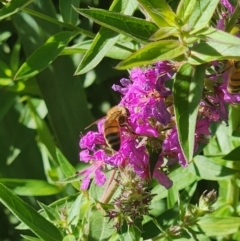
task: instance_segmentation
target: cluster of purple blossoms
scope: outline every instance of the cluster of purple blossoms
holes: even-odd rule
[[[104,120],[98,121],[98,132],[91,131],[81,138],[80,143],[81,150],[80,160],[91,164],[91,166],[78,174],[83,176],[81,187],[83,189],[87,189],[89,185],[91,178],[94,178],[96,184],[100,186],[106,182],[105,170],[109,167],[117,168],[131,165],[139,176],[148,182],[152,177],[157,179],[159,183],[167,188],[172,187],[172,182],[166,174],[162,171],[163,167],[169,166],[177,162],[182,166],[187,167],[188,163],[184,156],[179,143],[173,108],[173,102],[172,91],[165,84],[173,77],[175,66],[173,62],[166,61],[162,61],[145,68],[135,68],[131,70],[129,79],[124,78],[120,80],[121,85],[114,85],[113,90],[120,92],[122,96],[119,106],[125,107],[129,112],[129,116],[127,120],[127,127],[121,127],[121,146],[119,151],[109,152],[109,148],[104,137],[103,125]],[[229,73],[225,72],[222,76],[222,82],[217,79],[218,74],[209,78],[206,74],[207,82],[211,82],[205,86],[202,99],[199,106],[195,134],[194,153],[198,150],[199,143],[206,143],[210,134],[209,127],[212,122],[228,122],[228,111],[226,103],[240,103],[240,94],[232,94],[227,91],[227,81]],[[157,153],[158,157],[153,171],[150,172],[150,161],[152,153]],[[221,1],[224,7],[229,8],[229,13],[233,12],[232,5],[227,5],[228,1]],[[219,26],[223,23],[218,23]]]
[[[121,86],[114,84],[113,89],[120,92],[123,96],[118,106],[123,106],[129,110],[128,127],[121,127],[121,146],[119,151],[112,153],[110,152],[103,133],[103,120],[98,123],[98,132],[91,131],[81,138],[80,143],[81,150],[80,155],[80,160],[86,162],[90,162],[91,166],[78,174],[84,175],[84,177],[81,188],[87,190],[91,177],[94,177],[96,184],[100,186],[104,184],[106,180],[104,172],[106,166],[119,167],[123,167],[128,164],[132,165],[139,176],[147,180],[151,179],[149,159],[152,151],[159,153],[158,159],[153,172],[152,176],[157,179],[161,184],[167,188],[171,188],[172,182],[160,168],[164,165],[170,165],[178,161],[183,166],[187,166],[188,164],[182,152],[178,139],[178,135],[175,123],[172,102],[172,91],[164,85],[169,80],[170,80],[173,74],[173,66],[170,62],[164,61],[156,64],[145,69],[139,68],[135,68],[131,71],[129,79],[121,79]],[[205,90],[204,97],[200,103],[195,134],[195,142],[194,151],[196,152],[198,148],[198,143],[205,142],[210,134],[209,129],[211,122],[218,122],[223,121],[227,122],[228,113],[225,101],[232,102],[240,101],[240,95],[237,94],[233,95],[227,92],[226,83],[220,84],[215,81],[210,91]]]

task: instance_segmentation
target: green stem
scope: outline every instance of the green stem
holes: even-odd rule
[[[227,203],[231,204],[233,208],[234,212],[233,214],[234,216],[237,215],[237,211],[239,196],[239,188],[236,182],[237,182],[238,177],[235,176],[231,178],[228,182],[228,186],[226,198]]]
[[[101,198],[100,197],[100,202],[103,203],[107,204],[110,200],[117,189],[118,188],[118,184],[115,179],[116,178],[114,178],[117,171],[115,170],[113,170],[110,177],[107,185]]]

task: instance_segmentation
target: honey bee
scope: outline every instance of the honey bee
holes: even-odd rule
[[[125,126],[127,123],[127,119],[129,115],[129,114],[128,110],[124,107],[118,106],[113,106],[107,113],[106,119],[103,125],[103,131],[106,142],[110,148],[116,151],[120,150],[121,144],[121,126]],[[102,119],[100,119],[84,129],[86,129],[92,125],[101,120]]]
[[[228,60],[226,65],[225,69],[230,69],[229,71],[229,75],[227,83],[227,88],[228,92],[232,94],[236,94],[240,92],[240,61],[232,60]]]

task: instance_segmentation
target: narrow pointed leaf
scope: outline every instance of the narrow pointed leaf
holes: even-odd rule
[[[240,225],[240,218],[238,217],[226,217],[220,216],[222,217],[205,217],[199,220],[198,223],[198,224],[203,232],[208,236],[223,236],[236,233],[239,229]]]
[[[0,121],[1,121],[3,117],[7,114],[9,110],[13,105],[15,101],[16,97],[16,94],[14,93],[3,91],[1,91],[0,94],[0,101],[1,105],[0,112]]]
[[[11,1],[0,10],[0,20],[1,20],[14,14],[21,10],[21,9],[29,4],[35,0],[19,0],[17,1]]]
[[[194,11],[190,17],[189,20],[189,24],[191,28],[196,30],[197,31],[202,28],[206,27],[211,19],[213,14],[214,13],[219,2],[219,0],[197,0],[195,6]]]
[[[24,79],[32,77],[37,74],[50,65],[53,60],[57,57],[68,43],[74,35],[74,34],[75,33],[66,31],[67,32],[61,32],[57,34],[52,36],[46,41],[44,45],[39,48],[28,58],[26,62],[22,64],[22,65],[17,72],[14,78],[15,80]]]
[[[67,0],[69,1],[64,0],[60,0],[59,3],[60,12],[62,16],[64,22],[69,24],[76,25],[77,25],[78,21],[78,15],[75,10],[74,10],[72,6],[78,7],[80,3],[80,0]]]
[[[154,23],[139,18],[128,16],[123,14],[106,11],[107,10],[97,9],[92,8],[90,9],[76,9],[77,12],[82,15],[105,27],[110,29],[118,33],[128,36],[141,43],[148,43],[150,38],[152,34],[156,32],[158,28],[157,27]]]
[[[57,209],[48,206],[40,202],[37,203],[40,205],[40,206],[44,211],[49,220],[51,220],[53,222],[59,219],[59,215],[56,210]]]
[[[239,44],[233,45],[235,44],[228,44],[212,42],[201,42],[193,47],[191,50],[191,54],[188,59],[188,62],[193,65],[196,65],[208,62],[215,60],[220,60],[231,59],[231,58],[235,59],[240,60],[240,46]]]
[[[227,32],[231,32],[234,27],[236,26],[236,22],[239,17],[240,11],[240,5],[239,3],[235,5],[234,8],[234,12],[231,14],[230,15],[228,20],[227,23],[225,30]]]
[[[59,181],[59,183],[70,183],[78,181],[79,182],[82,178],[80,175],[76,174],[73,175],[68,177],[64,179]]]
[[[153,41],[162,40],[160,39],[166,38],[170,36],[177,36],[179,33],[178,29],[177,29],[174,27],[164,27],[162,28],[161,28],[155,33],[151,36],[150,40]]]
[[[56,153],[58,161],[62,171],[67,178],[69,178],[70,176],[72,186],[76,189],[79,190],[79,188],[80,184],[76,182],[73,182],[77,180],[73,180],[71,179],[74,174],[74,177],[76,177],[75,172],[76,174],[76,170],[75,169],[62,153],[58,148],[56,152]],[[77,181],[78,179],[79,180],[78,178]]]
[[[24,240],[29,241],[42,241],[42,240],[35,237],[33,237],[25,235],[21,235],[22,238],[23,236]]]
[[[161,60],[170,60],[179,56],[185,53],[188,49],[188,48],[181,45],[179,41],[171,40],[164,40],[156,42],[155,42],[144,46],[143,48],[131,55],[126,59],[119,63],[116,67],[118,69],[124,69],[131,68],[137,66],[154,63]]]
[[[178,139],[184,155],[187,161],[191,161],[193,154],[195,138],[196,121],[198,110],[198,106],[200,102],[202,94],[205,72],[205,66],[198,66],[195,68],[190,65],[191,64],[186,63],[181,66],[176,75],[174,82],[173,92],[176,121],[178,133]]]
[[[187,22],[189,18],[193,12],[195,7],[196,1],[197,0],[181,0],[178,6],[176,14],[176,18],[177,18],[180,25],[185,25]]]
[[[138,0],[138,1],[144,9],[150,16],[155,23],[160,27],[164,27],[175,26],[175,14],[172,10],[170,6],[164,0],[158,1],[160,0]]]
[[[202,178],[202,179],[213,180],[220,180],[225,179],[230,177],[228,176],[234,175],[236,172],[237,171],[226,167],[225,166],[220,164],[215,161],[215,162],[210,158],[205,157],[205,156],[200,155],[195,157],[192,163],[190,164],[188,168],[190,172]]]
[[[20,179],[4,178],[0,178],[0,182],[7,186],[9,188],[15,193],[18,195],[25,196],[47,196],[56,194],[61,192],[62,190],[58,186],[54,185],[42,180],[26,179]]]
[[[229,153],[222,158],[225,160],[239,161],[240,151],[240,146],[238,147],[237,147],[234,149]]]
[[[106,28],[102,27],[94,39],[90,48],[89,48],[84,56],[81,61],[75,72],[75,75],[82,74],[87,72],[95,67],[107,54],[118,40],[120,35],[113,30]],[[137,4],[136,0],[129,1],[125,0],[125,1],[114,0],[110,8],[110,11],[119,12],[124,13],[122,14],[132,15],[137,6]]]
[[[37,130],[40,140],[46,147],[48,151],[48,152],[53,159],[53,160],[57,160],[56,153],[55,143],[54,142],[53,137],[47,125],[43,119],[41,118],[36,110],[36,109],[31,100],[29,98],[28,102],[31,113],[36,124]]]
[[[218,29],[216,29],[212,27],[207,27],[209,28],[205,28],[198,32],[193,35],[204,40],[206,40],[209,42],[213,41],[214,42],[217,44],[220,43],[232,45],[240,45],[240,38],[237,37],[233,35]],[[191,36],[191,31],[190,34]]]
[[[112,221],[108,222],[106,218],[103,217],[103,211],[98,210],[94,212],[94,215],[91,215],[90,218],[89,223],[90,227],[89,228],[89,237],[88,235],[89,240],[93,241],[104,240],[108,240],[112,233]]]
[[[84,200],[85,200],[82,193],[80,194],[79,195],[71,206],[71,209],[69,210],[67,219],[69,224],[71,224],[75,226],[78,224],[79,219],[83,218],[80,215],[81,211],[80,213],[81,208],[83,208]]]
[[[64,237],[63,241],[75,241],[76,240],[74,235],[68,235]]]
[[[12,51],[10,62],[10,63],[12,74],[15,74],[19,67],[20,56],[21,46],[21,42],[19,38],[14,45]]]
[[[106,56],[113,59],[117,59],[122,60],[126,58],[136,50],[133,43],[131,42],[119,42],[118,40],[117,44],[119,45],[115,45],[104,55]],[[90,48],[94,48],[94,46],[92,46],[93,42],[92,40],[87,40],[79,44],[71,46],[72,47],[67,47],[62,51],[61,55],[70,55],[78,53],[86,53]],[[121,45],[123,46],[125,47],[121,47]],[[102,51],[102,50],[103,49],[99,50]]]
[[[62,235],[58,229],[51,223],[48,221],[42,216],[33,208],[28,204],[14,194],[7,188],[2,184],[0,182],[0,200],[17,218],[28,226],[31,230],[33,232],[40,238],[45,241],[58,241],[63,239]]]

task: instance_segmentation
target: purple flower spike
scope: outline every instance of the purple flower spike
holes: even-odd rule
[[[80,151],[80,158],[82,162],[91,162],[91,166],[78,174],[83,175],[82,188],[87,189],[91,178],[95,179],[96,184],[100,186],[104,184],[106,180],[103,167],[125,168],[130,165],[138,176],[147,182],[151,179],[149,161],[153,152],[161,153],[157,164],[153,172],[153,177],[157,179],[161,185],[167,188],[172,187],[172,182],[168,177],[161,169],[164,160],[166,160],[168,166],[178,162],[185,168],[188,164],[178,140],[178,135],[173,108],[173,99],[171,90],[165,86],[166,82],[172,78],[175,69],[178,65],[167,61],[161,61],[147,68],[135,68],[131,70],[129,79],[125,78],[121,79],[120,85],[114,85],[112,88],[116,91],[120,92],[122,96],[119,106],[125,107],[129,113],[125,124],[120,126],[120,149],[117,151],[110,150],[104,137],[104,119],[98,122],[98,132],[89,131],[80,141],[80,147],[85,150]],[[207,143],[210,133],[209,128],[212,122],[228,121],[228,110],[225,102],[235,103],[240,101],[240,94],[231,94],[227,92],[227,81],[229,73],[223,73],[223,82],[219,81],[220,74],[214,74],[213,70],[221,66],[221,61],[213,61],[211,71],[207,72],[206,79],[207,79],[202,98],[199,105],[194,141],[194,154],[198,149],[199,143]]]

